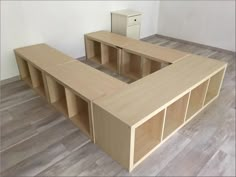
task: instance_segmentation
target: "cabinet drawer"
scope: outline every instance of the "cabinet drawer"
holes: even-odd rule
[[[127,21],[128,24],[126,25],[130,26],[138,24],[140,24],[141,16],[140,15],[136,16],[128,17],[128,23]]]
[[[129,26],[127,29],[127,35],[126,33],[127,37],[128,37],[136,39],[139,39],[140,33],[140,25],[132,25],[134,26]]]

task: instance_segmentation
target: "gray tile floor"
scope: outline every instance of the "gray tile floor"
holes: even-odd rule
[[[234,55],[176,41],[158,37],[154,37],[147,40],[147,42],[171,48],[228,62],[228,66],[224,81],[219,98],[206,109],[197,116],[160,147],[130,174],[95,145],[85,136],[69,121],[59,113],[44,100],[37,95],[22,81],[17,81],[7,84],[1,86],[1,102],[0,106],[1,124],[1,176],[78,176],[92,176],[96,175],[117,176],[190,176],[226,176],[228,175],[235,176],[235,57]],[[102,71],[128,83],[132,81],[125,77],[121,77],[98,65],[84,61],[86,63]]]

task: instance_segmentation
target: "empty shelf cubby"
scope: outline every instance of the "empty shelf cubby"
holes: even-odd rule
[[[187,113],[186,120],[188,120],[190,118],[203,107],[204,103],[204,101],[206,94],[208,84],[208,80],[202,83],[191,91],[189,101]]]
[[[32,86],[36,91],[36,92],[40,94],[40,95],[45,97],[45,85],[43,77],[43,75],[42,71],[37,68],[34,66],[30,64],[28,64],[31,77],[32,82]]]
[[[102,63],[101,56],[101,43],[97,41],[95,41],[91,39],[85,38],[86,49],[86,53],[87,59],[89,59],[96,62],[100,64]]]
[[[123,51],[123,55],[121,67],[121,74],[135,80],[140,79],[142,76],[142,70],[141,68],[142,60],[141,56],[135,55],[137,54],[130,53],[126,51]]]
[[[46,78],[48,87],[49,99],[50,102],[55,108],[66,116],[68,116],[68,110],[66,101],[65,88],[63,85],[50,76],[47,75]]]
[[[68,111],[68,115],[70,119],[76,126],[80,128],[80,130],[86,134],[86,135],[90,136],[90,128],[89,109],[89,102],[85,100],[76,94],[75,94],[70,90],[66,88],[66,96]]]
[[[121,49],[104,44],[101,44],[101,52],[102,50],[101,54],[102,58],[101,60],[102,64],[103,65],[108,68],[112,70],[117,72],[118,73],[120,72],[119,69],[121,53]]]
[[[30,74],[28,62],[24,59],[21,57],[17,55],[16,56],[17,61],[20,74],[22,80],[23,80],[30,86],[32,86],[32,82]]]
[[[135,129],[135,136],[134,155],[134,164],[137,162],[149,152],[158,145],[161,141],[162,132],[163,126],[164,114],[164,110],[163,110],[157,114],[141,125]]]
[[[143,61],[142,68],[142,77],[146,76],[155,72],[169,65],[169,63],[158,61],[153,60],[145,58],[143,58],[142,63]]]
[[[187,105],[189,97],[189,93],[185,95],[177,100],[173,103],[167,107],[165,119],[164,131],[163,138],[164,139],[170,135],[172,133],[184,123],[186,113]]]
[[[226,69],[223,69],[217,73],[210,78],[207,92],[206,97],[204,104],[207,104],[208,103],[215,98],[216,98],[219,93],[220,89],[224,74],[225,70]]]

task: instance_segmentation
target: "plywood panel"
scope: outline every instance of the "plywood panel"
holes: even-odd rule
[[[186,95],[182,97],[173,103],[169,106],[167,108],[165,120],[164,130],[163,139],[164,139],[177,129],[180,126],[184,123],[184,119],[185,119],[186,112],[189,95],[190,94],[186,94]]]
[[[225,71],[225,69],[223,69],[210,78],[209,84],[206,97],[205,101],[205,105],[206,104],[213,99],[219,94],[220,89],[223,79]]]
[[[68,116],[68,110],[66,100],[65,90],[64,86],[59,83],[53,78],[49,76],[46,76],[48,86],[49,98],[50,103],[53,104],[56,109],[65,115]]]
[[[109,46],[105,44],[101,44],[102,62],[103,65],[108,68],[119,73],[121,54],[121,49]]]
[[[142,74],[142,70],[141,66],[142,64],[142,60],[141,56],[136,55],[132,53],[129,53],[125,51],[123,51],[123,55],[122,59],[121,70],[122,75],[129,77],[132,79],[136,80],[140,78],[141,78]]]
[[[134,156],[134,163],[135,163],[139,160],[151,150],[161,142],[161,138],[163,125],[164,114],[164,110],[154,116],[150,119],[135,129],[135,137]]]
[[[191,91],[189,103],[188,108],[187,115],[186,119],[188,119],[203,107],[204,101],[206,94],[208,84],[209,80],[206,81],[202,83]]]
[[[29,66],[30,76],[31,76],[32,84],[33,88],[42,96],[45,97],[46,95],[45,89],[45,85],[43,77],[42,71],[41,71],[32,65],[30,64],[27,66]]]
[[[130,146],[132,141],[133,141],[132,138],[131,131],[130,127],[126,125],[118,119],[116,118],[112,115],[95,104],[93,104],[94,119],[95,137],[95,141],[98,146],[99,146],[114,159],[118,162],[124,167],[128,168],[132,165],[130,160],[131,152]]]
[[[66,99],[68,110],[69,119],[77,126],[87,135],[91,137],[93,136],[90,133],[90,126],[89,107],[88,109],[89,105],[88,102],[87,102],[81,98],[77,95],[74,94],[70,89],[66,88]]]
[[[198,85],[218,71],[223,69],[226,67],[226,63],[211,59],[193,55],[160,70],[135,82],[131,83],[127,88],[120,91],[108,97],[106,97],[96,100],[95,103],[107,110],[117,117],[117,118],[131,126],[136,124],[141,121],[151,113],[155,111],[161,110],[164,106],[168,106],[171,100],[177,100],[180,94],[183,94],[189,92]]]

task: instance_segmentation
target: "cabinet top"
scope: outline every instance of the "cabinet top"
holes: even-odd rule
[[[128,9],[123,9],[125,10],[120,10],[111,12],[112,14],[116,14],[125,16],[129,17],[143,14],[140,12]]]

